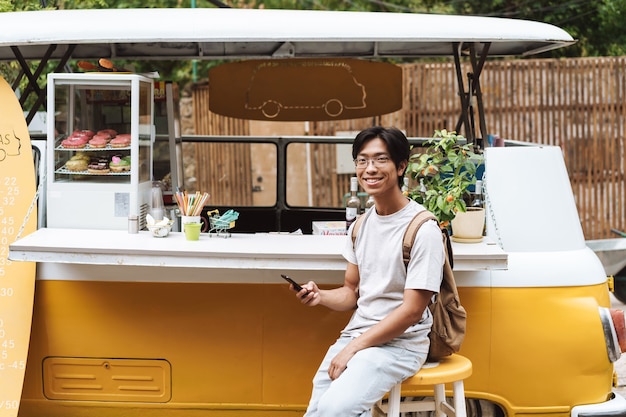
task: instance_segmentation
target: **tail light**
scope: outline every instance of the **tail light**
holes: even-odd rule
[[[620,357],[622,352],[626,351],[626,323],[623,310],[617,309],[611,309],[600,306],[599,310],[606,343],[608,356],[610,361],[613,362],[617,361]]]

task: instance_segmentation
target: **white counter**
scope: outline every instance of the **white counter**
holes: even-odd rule
[[[201,233],[200,241],[187,241],[182,233],[173,232],[167,238],[154,238],[148,231],[130,235],[126,231],[43,228],[10,245],[9,259],[13,261],[27,261],[38,262],[38,279],[121,279],[119,266],[125,266],[135,281],[160,281],[164,280],[222,282],[281,282],[277,272],[297,273],[300,278],[305,271],[309,275],[314,274],[320,282],[335,283],[343,274],[347,263],[340,254],[346,238],[342,236],[293,235],[285,234],[233,234],[228,239]],[[500,269],[507,269],[507,255],[495,244],[485,238],[484,242],[472,244],[453,243],[454,271],[466,271]],[[63,265],[74,265],[70,273]],[[143,267],[166,267],[147,269]]]

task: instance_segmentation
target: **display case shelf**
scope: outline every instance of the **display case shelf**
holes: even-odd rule
[[[92,173],[87,170],[79,171],[72,171],[65,168],[60,168],[54,171],[56,174],[75,175],[95,176],[99,177],[108,176],[131,176],[131,171],[117,172],[110,171],[106,173]]]
[[[60,145],[56,146],[54,151],[89,151],[93,152],[98,151],[118,151],[131,150],[132,148],[131,146],[123,147],[114,147],[109,144],[104,147],[91,147],[88,143],[85,147],[81,148],[67,148]]]

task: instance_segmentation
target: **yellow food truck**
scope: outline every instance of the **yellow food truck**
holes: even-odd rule
[[[207,209],[237,209],[240,218],[228,239],[203,233],[198,241],[189,241],[176,229],[165,238],[155,238],[146,229],[129,234],[126,221],[134,216],[144,217],[149,207],[154,141],[153,78],[140,74],[63,73],[66,63],[78,60],[178,60],[187,59],[268,62],[272,60],[372,61],[446,56],[455,61],[460,91],[465,91],[463,67],[468,64],[477,82],[487,57],[526,56],[572,44],[575,40],[560,28],[539,22],[481,17],[383,13],[232,9],[71,10],[0,13],[0,61],[18,61],[30,76],[29,61],[58,64],[46,87],[30,83],[49,112],[36,193],[31,174],[1,164],[0,214],[13,224],[4,232],[0,281],[0,416],[42,417],[114,416],[302,416],[310,394],[312,377],[325,350],[349,318],[348,314],[301,307],[281,277],[282,273],[328,286],[341,285],[346,264],[340,254],[346,236],[311,235],[313,221],[343,219],[343,208],[291,203],[288,194],[296,182],[310,193],[319,192],[314,181],[307,181],[307,153],[314,144],[340,156],[352,137],[280,136],[184,136],[169,132],[173,166],[181,142],[248,145],[268,167],[263,183],[273,199],[259,206],[228,204]],[[610,286],[601,262],[585,242],[561,150],[557,147],[508,142],[505,147],[489,147],[484,140],[487,234],[479,244],[453,243],[455,276],[468,317],[467,334],[460,353],[472,360],[474,373],[465,382],[468,416],[618,417],[626,415],[626,400],[613,390],[616,379],[614,364],[621,354],[610,310]],[[103,129],[113,127],[132,136],[129,147],[96,151],[130,158],[128,172],[89,176],[88,172],[68,170],[68,161],[90,148],[65,148],[61,142],[77,129]],[[472,83],[470,94],[459,94],[460,127],[471,142],[489,134],[482,118],[480,83]],[[332,118],[367,108],[381,79],[357,72],[355,66],[349,85],[364,87],[357,105],[330,112]],[[531,182],[537,205],[520,205],[518,192]],[[292,96],[279,95],[283,108],[264,115],[276,119],[297,109],[283,107]],[[217,169],[227,161],[214,159],[197,169]],[[473,108],[477,113],[479,133],[469,130]],[[37,209],[41,214],[38,228],[33,222]],[[245,93],[251,82],[236,87]],[[546,217],[544,207],[559,215]],[[7,189],[18,196],[7,200]],[[424,139],[411,138],[417,147]]]

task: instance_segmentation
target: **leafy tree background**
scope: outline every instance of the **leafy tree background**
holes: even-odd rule
[[[53,9],[144,8],[204,8],[215,7],[293,9],[346,10],[379,12],[461,14],[524,19],[541,21],[562,27],[578,41],[575,45],[546,53],[541,57],[588,56],[613,56],[626,55],[626,31],[622,28],[626,18],[626,0],[432,0],[240,0],[31,0],[0,0],[0,12]],[[182,86],[205,79],[209,68],[217,62],[199,60],[195,61],[155,61],[133,62],[115,61],[116,65],[122,66],[132,64],[138,72],[158,71],[162,78],[178,82]],[[0,63],[0,74],[10,81],[20,72],[17,63]],[[76,69],[76,63],[71,61],[70,66]],[[33,71],[38,63],[32,62]]]

